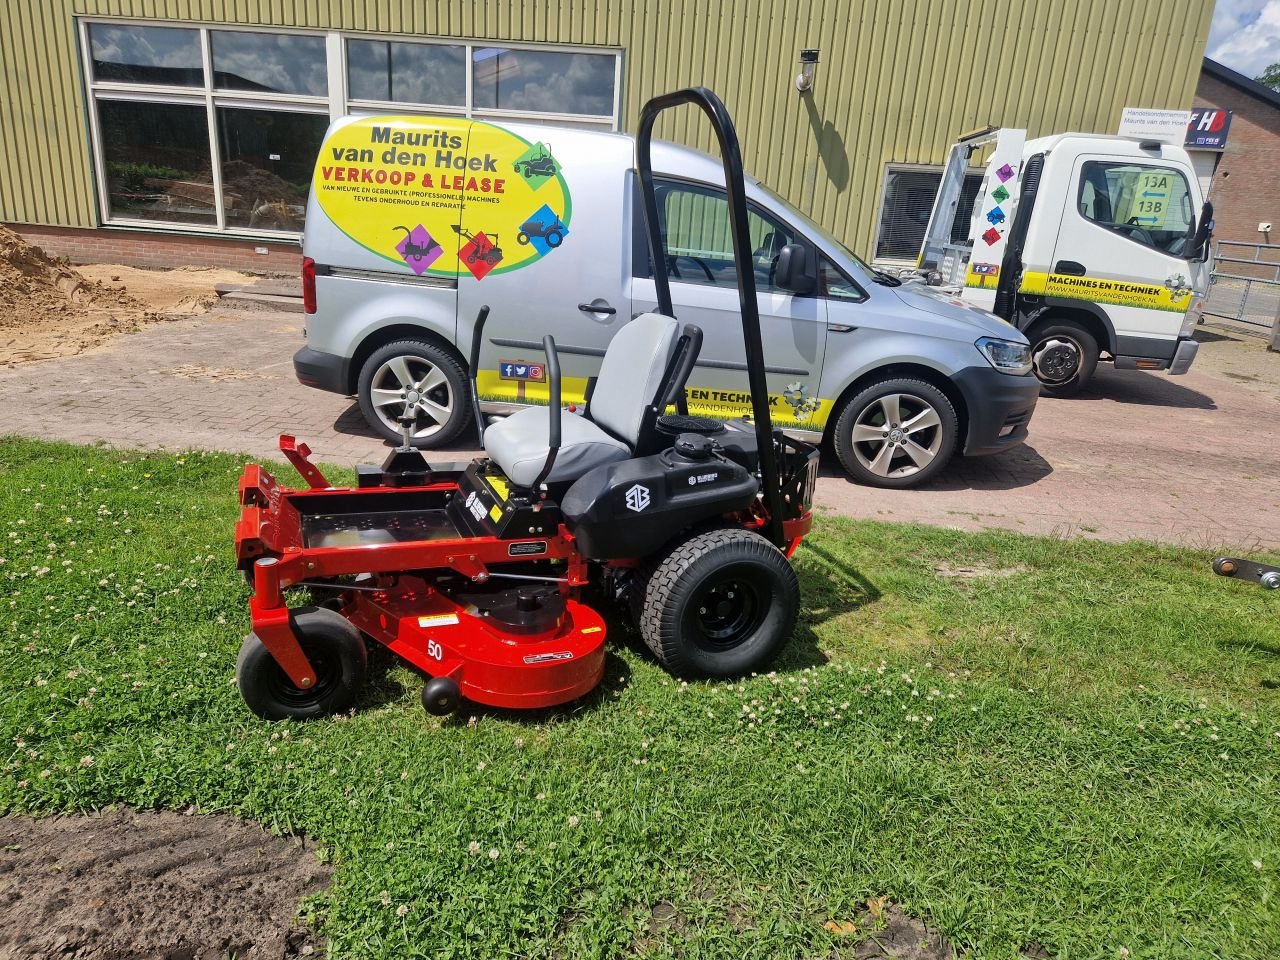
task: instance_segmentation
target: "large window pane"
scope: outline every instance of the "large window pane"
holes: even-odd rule
[[[605,116],[612,116],[614,111],[615,57],[611,55],[496,48],[478,48],[473,51],[473,104],[476,109],[498,109]]]
[[[1084,218],[1134,241],[1180,257],[1187,250],[1194,221],[1194,214],[1186,178],[1174,168],[1137,163],[1113,163],[1090,161],[1084,164],[1079,188],[1078,207]]]
[[[354,99],[465,106],[466,56],[465,46],[361,40],[347,41],[349,96]]]
[[[217,111],[221,159],[221,172],[227,226],[300,231],[303,225],[307,195],[313,169],[328,121],[326,115],[221,107]]]
[[[198,30],[163,27],[147,27],[94,23],[89,28],[94,80],[193,86],[203,86],[203,69]]]
[[[216,203],[213,189],[206,109],[202,106],[102,100],[97,103],[110,204],[109,216],[181,223],[216,223]]]
[[[327,96],[326,54],[324,37],[255,32],[211,31],[211,37],[215,87],[227,89],[321,96]]]

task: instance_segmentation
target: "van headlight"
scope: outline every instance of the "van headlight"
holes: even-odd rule
[[[1025,375],[1031,373],[1032,367],[1030,345],[991,337],[983,337],[976,341],[976,345],[996,370],[1013,375]]]

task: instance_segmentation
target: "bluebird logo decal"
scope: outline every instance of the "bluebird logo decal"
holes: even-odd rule
[[[625,498],[626,506],[631,510],[638,513],[643,511],[651,504],[651,498],[649,489],[645,486],[640,484],[635,484],[626,491]]]

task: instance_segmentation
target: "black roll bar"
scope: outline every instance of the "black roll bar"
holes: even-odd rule
[[[487,304],[480,306],[473,329],[469,360],[470,368],[470,380],[469,384],[474,416],[478,433],[478,443],[483,447],[485,424],[479,401],[477,380],[479,372],[479,361],[482,343],[483,331],[490,309]]]
[[[543,345],[546,361],[546,374],[549,388],[548,409],[548,454],[542,469],[530,487],[536,494],[553,470],[562,441],[561,430],[561,375],[555,342],[551,334],[543,336]]]
[[[658,96],[645,103],[636,138],[637,165],[641,186],[643,211],[659,313],[674,318],[653,178],[651,155],[653,126],[660,112],[684,104],[694,104],[707,115],[717,136],[723,162],[748,373],[748,378],[759,456],[764,499],[769,517],[763,534],[779,548],[783,543],[780,473],[773,441],[764,357],[748,226],[745,184],[738,137],[726,107],[715,93],[704,87],[693,87]]]

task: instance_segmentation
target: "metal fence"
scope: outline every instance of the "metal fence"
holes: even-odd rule
[[[1256,328],[1265,334],[1280,323],[1280,244],[1270,244],[1219,240],[1217,246],[1210,289],[1204,313],[1210,316],[1235,321]]]

